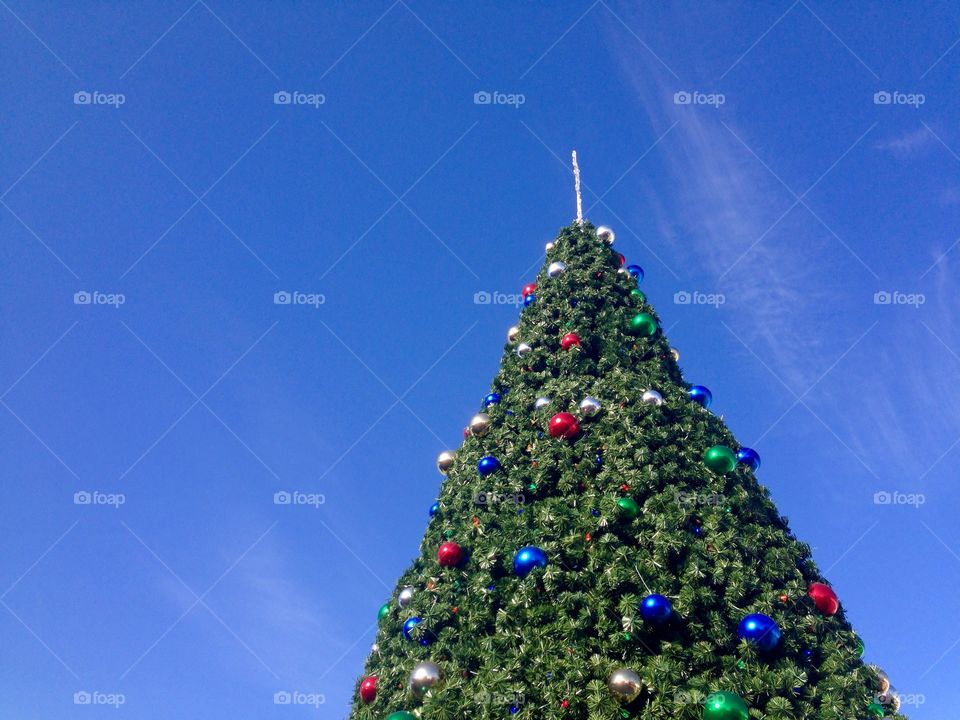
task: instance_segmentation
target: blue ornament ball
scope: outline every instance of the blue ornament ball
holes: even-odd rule
[[[760,456],[756,451],[751,448],[743,447],[738,451],[737,456],[738,462],[749,467],[754,471],[757,471],[761,464]]]
[[[645,597],[640,604],[640,613],[642,618],[647,622],[657,625],[662,624],[669,620],[673,613],[672,603],[664,596],[659,594],[652,594]]]
[[[501,401],[501,397],[499,393],[494,392],[487,395],[484,399],[483,403],[485,408],[486,408],[492,405],[497,404]]]
[[[498,459],[493,456],[486,456],[480,460],[477,467],[478,471],[481,476],[487,476],[500,469],[501,465]]]
[[[763,652],[769,652],[776,648],[779,643],[781,636],[780,628],[772,618],[764,614],[757,613],[744,616],[738,627],[738,635],[740,639],[747,641]]]
[[[691,400],[705,408],[707,408],[711,405],[713,397],[711,392],[707,387],[700,385],[694,385],[689,389],[688,394]]]
[[[639,284],[644,278],[645,274],[643,269],[640,265],[632,264],[625,267],[630,274],[630,275],[636,279]]]
[[[523,302],[525,307],[532,305],[535,301],[535,294],[531,293],[524,297]]]
[[[543,550],[534,546],[527,546],[520,549],[516,554],[514,558],[514,568],[515,574],[521,578],[525,578],[534,568],[544,568],[548,563],[547,556]]]
[[[411,617],[403,623],[402,629],[402,633],[405,639],[410,640],[412,639],[410,632],[413,628],[422,622],[422,619],[419,617]]]
[[[440,507],[439,502],[434,502],[429,508],[429,513],[430,517],[435,516],[438,511]]]

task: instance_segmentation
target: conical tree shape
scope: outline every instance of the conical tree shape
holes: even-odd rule
[[[487,429],[481,417],[452,458],[419,555],[381,611],[378,635],[350,716],[357,720],[609,719],[678,720],[746,720],[747,707],[753,718],[843,720],[896,715],[884,676],[861,662],[862,645],[836,604],[825,582],[810,557],[810,548],[794,538],[747,463],[736,462],[737,442],[721,420],[692,399],[652,308],[630,274],[619,270],[622,259],[589,225],[572,225],[558,235],[491,388],[500,400],[477,410],[490,416]],[[563,421],[550,418],[566,411],[580,426],[574,435]],[[601,408],[579,406],[590,396]],[[532,549],[513,566],[520,549]]]

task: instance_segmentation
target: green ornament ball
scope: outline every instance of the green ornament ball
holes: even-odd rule
[[[735,693],[726,691],[718,691],[708,696],[705,702],[703,714],[704,720],[748,720],[749,712],[747,705],[740,696]]]
[[[736,455],[731,449],[721,445],[715,445],[707,450],[704,455],[704,462],[711,471],[720,474],[724,474],[733,471],[737,464],[737,459]]]
[[[628,329],[631,334],[648,337],[651,336],[657,331],[658,327],[656,319],[648,313],[638,313],[631,318],[628,324]]]
[[[405,711],[400,711],[389,714],[384,720],[416,720],[416,716],[409,712]]]
[[[636,288],[630,290],[630,295],[639,299],[640,302],[645,303],[647,299],[644,292]]]
[[[618,507],[623,517],[630,520],[635,519],[640,513],[640,508],[636,501],[629,497],[619,499],[617,502]]]
[[[862,658],[864,654],[865,650],[865,646],[863,640],[858,636],[856,636],[857,644],[857,648],[858,656]]]
[[[382,620],[388,616],[390,609],[389,604],[385,604],[380,607],[377,615],[378,621]]]
[[[873,702],[868,705],[867,710],[868,715],[872,717],[880,718],[884,718],[886,713],[884,707],[880,704],[876,702]]]

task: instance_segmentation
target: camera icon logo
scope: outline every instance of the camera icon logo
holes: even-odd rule
[[[79,291],[74,293],[73,300],[74,304],[79,305],[87,305],[91,304],[92,300],[92,296],[90,292],[86,291]]]
[[[474,94],[474,104],[479,105],[488,105],[492,103],[492,94],[487,91],[479,91]]]
[[[479,291],[474,294],[474,304],[481,305],[487,305],[491,303],[492,297],[490,293],[486,291]]]
[[[879,105],[888,105],[892,103],[892,96],[890,92],[886,91],[879,91],[874,93],[873,100],[874,104]]]
[[[90,92],[84,91],[76,91],[73,96],[73,100],[74,104],[79,105],[88,105],[92,103],[92,96]]]
[[[890,292],[886,291],[879,291],[874,294],[874,304],[879,305],[887,305],[891,304],[892,300],[892,296]]]
[[[692,299],[692,295],[687,291],[679,291],[674,294],[674,303],[678,305],[689,305]]]
[[[286,691],[279,691],[274,693],[273,700],[275,705],[289,705],[292,701],[292,697],[290,692]]]
[[[879,491],[874,494],[874,504],[879,505],[888,505],[892,503],[893,497],[891,493],[887,491]]]
[[[91,704],[92,700],[91,692],[83,691],[78,691],[73,694],[73,701],[75,705],[87,705]]]
[[[675,105],[687,105],[691,104],[692,100],[692,95],[687,91],[676,91],[673,97],[673,101]]]
[[[287,305],[291,304],[292,300],[292,294],[287,291],[279,291],[274,294],[273,300],[274,304],[279,305]]]
[[[273,501],[275,505],[289,505],[292,501],[292,497],[290,493],[286,491],[276,491],[273,497]]]
[[[276,91],[273,96],[273,100],[274,104],[279,105],[288,105],[292,103],[292,96],[290,92],[284,91]]]
[[[92,502],[92,494],[87,491],[76,491],[73,496],[74,504],[79,505],[90,505]]]

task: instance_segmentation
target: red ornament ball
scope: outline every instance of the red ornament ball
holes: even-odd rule
[[[375,700],[377,691],[377,676],[370,676],[365,678],[364,678],[360,685],[359,694],[361,699],[365,704],[369,704]]]
[[[808,595],[812,599],[817,610],[824,615],[830,616],[835,615],[839,608],[839,601],[835,592],[826,584],[815,582],[810,585],[808,589]]]
[[[454,567],[463,562],[465,555],[463,548],[454,542],[446,542],[440,546],[437,552],[437,558],[440,565],[446,567]]]
[[[579,423],[574,415],[566,412],[556,413],[550,420],[548,427],[549,433],[551,437],[558,438],[571,439],[578,435],[580,431]]]
[[[568,350],[573,347],[581,347],[581,340],[577,334],[573,333],[566,333],[561,339],[560,345],[562,350]]]
[[[623,267],[625,263],[626,259],[624,255],[622,254],[618,254],[618,262],[620,267]]]
[[[523,287],[521,293],[523,298],[525,298],[529,295],[534,293],[536,289],[536,283],[529,283]]]

